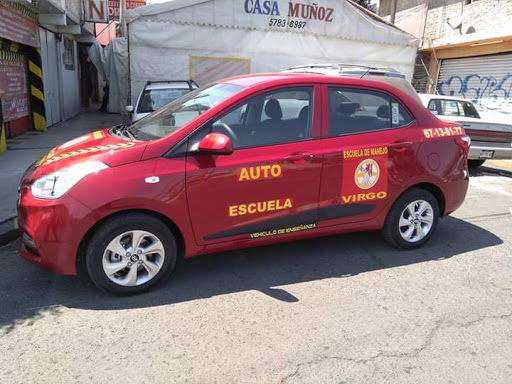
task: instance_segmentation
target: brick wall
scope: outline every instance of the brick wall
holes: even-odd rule
[[[472,0],[468,5],[466,0],[398,0],[397,12],[408,9],[420,4],[428,3],[428,11],[426,24],[423,39],[423,46],[432,45],[437,45],[436,40],[442,40],[444,44],[450,43],[451,40],[455,41],[464,35],[474,34],[474,40],[484,39],[488,37],[491,37],[501,30],[510,29],[512,25],[512,0]],[[379,11],[379,15],[384,16],[389,15],[390,11],[391,0],[381,0]],[[462,20],[462,24],[458,26],[460,20]]]

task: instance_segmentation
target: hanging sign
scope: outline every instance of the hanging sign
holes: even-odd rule
[[[118,0],[110,0],[108,1],[109,11],[109,19],[112,20],[119,20],[120,11],[120,1]],[[146,5],[146,0],[127,0],[126,3],[126,10],[128,10],[132,9]]]
[[[22,4],[13,2],[0,2],[0,37],[19,43],[35,47],[40,47],[39,34],[39,29],[36,12]]]
[[[108,6],[107,0],[84,0],[84,21],[92,22],[97,23],[108,23],[109,17],[107,6]]]
[[[27,86],[25,60],[22,54],[7,52],[0,50],[0,91],[3,114],[4,121],[11,121],[22,117],[29,116],[30,112],[29,107],[29,99]]]

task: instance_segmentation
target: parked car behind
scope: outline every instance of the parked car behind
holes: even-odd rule
[[[464,127],[466,132],[471,139],[470,151],[468,157],[468,163],[470,167],[477,167],[482,165],[486,159],[512,159],[512,125],[483,120],[472,102],[466,99],[442,95],[426,94],[419,94],[421,101],[433,114],[442,119],[461,123]]]
[[[145,116],[197,88],[199,87],[194,81],[188,80],[182,81],[148,81],[147,83],[141,92],[135,106],[130,105],[125,108],[127,112],[131,113],[131,120],[136,121]]]
[[[418,94],[411,84],[406,78],[405,75],[393,68],[373,67],[349,64],[309,64],[291,67],[284,73],[298,73],[321,74],[331,76],[352,77],[360,79],[380,81],[389,84],[398,88],[417,100],[419,100]]]
[[[415,98],[388,83],[349,77],[302,74],[269,73],[230,78],[191,92],[137,122],[102,130],[77,138],[50,151],[26,171],[21,182],[18,212],[22,257],[41,267],[60,274],[75,275],[79,271],[87,272],[98,287],[119,294],[137,293],[149,288],[171,273],[178,258],[191,258],[202,254],[353,231],[382,230],[384,239],[397,248],[409,249],[421,246],[433,236],[439,218],[450,214],[463,203],[468,186],[467,154],[470,142],[461,124],[440,121]]]

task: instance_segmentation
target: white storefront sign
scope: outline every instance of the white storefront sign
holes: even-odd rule
[[[89,22],[100,23],[108,23],[109,16],[108,7],[108,0],[84,0],[84,20]]]

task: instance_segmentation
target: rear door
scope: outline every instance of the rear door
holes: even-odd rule
[[[319,203],[319,226],[329,226],[373,219],[396,199],[402,188],[403,183],[418,171],[417,154],[422,138],[416,122],[403,105],[392,95],[379,90],[333,86],[325,86],[323,95],[328,102],[324,103],[323,116],[328,117],[324,121],[324,163]]]
[[[235,240],[252,240],[274,236],[285,236],[298,231],[315,228],[317,221],[318,200],[322,163],[322,148],[320,142],[320,119],[316,108],[320,106],[319,97],[320,86],[302,85],[295,87],[279,88],[264,92],[252,97],[213,119],[190,138],[186,169],[186,187],[190,215],[197,243],[202,245]],[[230,137],[234,145],[234,151],[231,155],[219,156],[197,154],[193,151],[200,139],[212,131],[223,133]]]

